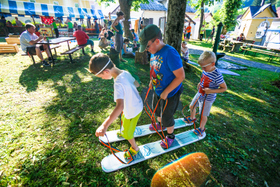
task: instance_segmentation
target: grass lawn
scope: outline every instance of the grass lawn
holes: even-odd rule
[[[149,186],[152,178],[156,171],[174,159],[193,152],[203,152],[208,156],[212,166],[212,171],[206,181],[208,186],[275,186],[279,185],[280,172],[279,168],[280,156],[280,150],[279,146],[280,136],[279,120],[280,90],[271,83],[279,78],[279,74],[254,68],[236,72],[242,76],[223,75],[228,87],[227,92],[219,94],[212,108],[210,116],[206,126],[206,138],[198,142],[121,170],[111,173],[103,173],[100,164],[102,159],[110,154],[110,150],[101,145],[95,135],[95,131],[108,116],[115,106],[113,99],[113,80],[104,80],[95,77],[87,72],[88,62],[91,56],[90,48],[86,47],[87,56],[83,56],[81,51],[74,54],[73,58],[76,63],[71,64],[67,56],[57,56],[58,61],[54,67],[43,68],[36,56],[36,69],[29,57],[23,57],[18,54],[9,54],[1,55],[0,66],[0,164],[0,186],[135,186]],[[140,82],[139,92],[144,95],[149,81],[149,65],[135,64],[133,59],[127,59],[128,62],[120,64],[120,68],[127,70]],[[181,97],[182,106],[189,105],[196,92],[196,86],[200,79],[201,71],[198,67],[191,66],[191,71],[186,73],[186,78],[183,83],[184,91]],[[156,134],[135,139],[139,145],[155,141],[161,138]],[[112,144],[122,150],[129,148],[128,142],[124,141]],[[138,124],[142,125],[150,122],[144,110]],[[119,129],[119,120],[110,125],[109,130]],[[175,130],[175,134],[191,129],[190,126],[179,130]],[[175,118],[182,117],[181,111],[177,111]],[[63,52],[68,47],[64,46],[57,51]],[[98,51],[97,42],[95,38],[95,51]],[[192,56],[194,62],[198,56]],[[183,111],[187,115],[189,111]]]
[[[280,61],[275,56],[272,61],[269,61],[269,57],[268,55],[260,54],[256,54],[256,55],[251,52],[245,55],[243,55],[243,51],[242,53],[241,49],[239,53],[225,52],[221,50],[218,50],[218,52],[222,52],[227,54],[226,55],[235,57],[240,58],[247,60],[253,61],[261,63],[275,66],[280,67]],[[210,48],[208,49],[212,51],[212,45],[210,42],[210,40],[207,44],[205,40],[201,41],[197,40],[192,40],[188,42],[191,43],[189,44],[196,45],[201,47]],[[214,41],[213,42],[214,44]]]

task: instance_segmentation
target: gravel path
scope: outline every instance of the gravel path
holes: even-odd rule
[[[280,67],[278,67],[261,63],[247,60],[239,58],[226,55],[220,59],[222,59],[230,61],[241,65],[245,65],[251,67],[258,68],[274,72],[280,73]],[[209,50],[209,48],[206,48],[194,45],[188,44],[189,50],[189,54],[195,54],[200,55],[205,50]]]

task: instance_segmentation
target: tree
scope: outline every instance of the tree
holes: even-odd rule
[[[224,34],[229,30],[233,28],[236,24],[236,17],[238,13],[238,9],[241,7],[242,3],[242,1],[238,0],[225,0],[223,1],[222,12],[222,21],[224,25],[223,30],[223,34]]]
[[[168,6],[168,14],[166,30],[165,35],[165,42],[170,45],[174,47],[179,53],[180,55],[181,51],[181,46],[182,36],[184,24],[185,15],[186,5],[186,0],[170,0]]]

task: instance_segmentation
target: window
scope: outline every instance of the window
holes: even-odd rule
[[[53,1],[54,6],[55,5],[59,5],[58,1]]]
[[[76,8],[79,8],[79,4],[77,3],[74,4]]]

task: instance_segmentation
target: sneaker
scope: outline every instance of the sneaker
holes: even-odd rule
[[[191,117],[184,117],[184,121],[189,122],[187,123],[192,123],[196,121],[196,117],[195,119],[191,119]]]
[[[161,130],[161,127],[159,123],[156,123],[156,128],[157,130]],[[151,131],[155,131],[155,130],[152,124],[151,125],[150,123],[149,128]],[[166,128],[167,127],[163,127],[162,125],[162,130],[165,130]]]
[[[174,141],[175,137],[174,138],[174,139],[168,138],[168,136],[166,136],[166,139],[168,144],[168,148],[172,145]],[[167,149],[166,144],[164,141],[166,140],[163,140],[163,142],[162,140],[160,144],[162,148]]]
[[[92,54],[96,54],[95,53],[92,49],[91,52]]]
[[[44,67],[45,65],[46,67],[51,65],[45,61],[42,62]]]
[[[131,146],[130,149],[124,153],[125,160],[126,159],[131,159],[130,155],[131,153],[131,156],[133,156],[137,155],[140,149],[137,151],[135,151]],[[128,153],[130,152],[130,154]]]
[[[203,132],[204,134],[205,130],[206,129],[202,130],[199,128],[198,128],[193,131],[197,136],[201,135],[199,136],[203,136]]]

